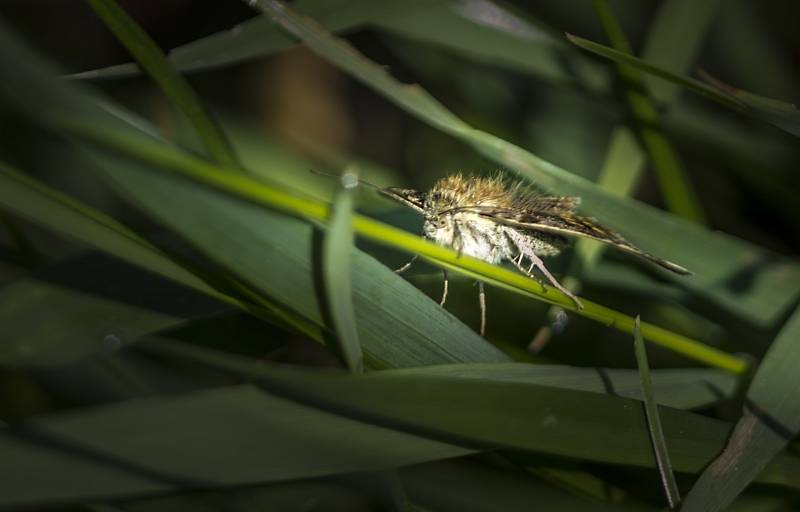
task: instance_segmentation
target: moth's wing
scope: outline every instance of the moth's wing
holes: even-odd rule
[[[499,223],[520,229],[588,238],[613,246],[620,250],[648,260],[666,269],[681,275],[688,275],[692,272],[677,264],[653,255],[636,247],[614,231],[602,225],[594,218],[563,212],[553,215],[541,212],[522,211],[509,209],[491,209],[478,207],[472,211],[478,214]]]
[[[426,197],[426,193],[411,189],[405,189],[397,187],[389,187],[379,189],[378,192],[382,195],[407,206],[421,213],[424,213],[424,204]]]
[[[580,204],[580,198],[576,197],[554,196],[528,195],[521,197],[517,197],[514,201],[516,209],[531,214],[553,215],[555,216],[569,214],[574,214]]]

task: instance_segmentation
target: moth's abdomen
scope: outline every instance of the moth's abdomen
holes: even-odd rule
[[[538,256],[553,256],[559,254],[564,247],[568,246],[569,242],[566,238],[553,234],[541,232],[523,231],[508,227],[505,227],[507,237],[512,241],[514,248],[506,258],[511,259],[520,254],[527,256],[532,254]]]

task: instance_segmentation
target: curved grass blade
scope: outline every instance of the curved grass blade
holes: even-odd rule
[[[117,4],[116,0],[89,0],[88,3],[103,20],[106,25],[156,83],[167,97],[185,114],[196,130],[210,157],[227,169],[240,169],[240,165],[225,135],[198,98],[184,77],[180,75],[164,56],[160,49],[140,26]]]
[[[354,311],[350,271],[351,267],[350,258],[354,241],[352,222],[353,204],[353,189],[359,184],[356,175],[346,172],[342,178],[342,188],[337,195],[331,207],[331,216],[323,247],[323,272],[330,315],[343,357],[349,369],[354,372],[363,372],[363,360]]]
[[[640,377],[636,371],[610,368],[585,368],[557,365],[534,365],[522,363],[478,363],[474,364],[440,365],[383,371],[398,375],[436,376],[480,381],[526,383],[568,389],[610,394],[622,397],[643,400]],[[651,375],[657,402],[662,405],[680,409],[706,408],[734,396],[738,378],[728,373],[713,369],[687,368],[651,370]]]
[[[800,136],[800,112],[794,104],[762,96],[737,88],[725,83],[714,77],[704,70],[698,71],[702,78],[721,91],[735,98],[750,109],[760,113],[766,119],[773,124],[792,134]]]
[[[337,371],[280,367],[179,343],[152,343],[140,347],[162,356],[189,361],[253,378],[271,393],[362,421],[479,449],[509,449],[528,454],[547,454],[590,461],[653,468],[655,463],[640,402],[604,394],[556,388],[529,383],[481,381],[420,374],[412,375],[395,372],[372,372],[360,375]],[[727,423],[684,411],[661,407],[660,413],[676,471],[692,473],[703,467],[724,443],[730,427]],[[761,480],[800,489],[793,472],[800,469],[800,459],[785,454],[773,468],[761,475]]]
[[[658,469],[668,504],[670,509],[676,509],[680,504],[681,498],[670,460],[667,446],[658,410],[658,406],[654,395],[653,386],[645,345],[641,335],[640,319],[637,315],[634,330],[634,347],[641,383],[644,405],[649,433],[655,456]]]
[[[212,297],[222,299],[221,294],[190,272],[173,262],[158,249],[130,229],[105,214],[86,205],[39,182],[7,164],[0,162],[0,206],[32,221],[50,228],[55,231],[176,281]]]
[[[602,56],[618,63],[629,65],[648,73],[691,90],[735,110],[746,113],[752,117],[774,125],[790,134],[800,137],[800,114],[782,109],[774,110],[775,100],[770,100],[765,103],[760,101],[754,101],[753,97],[740,94],[730,94],[728,90],[720,89],[690,77],[670,72],[643,60],[571,34],[567,34],[567,38],[576,45],[598,55]]]
[[[171,50],[167,57],[172,66],[180,72],[194,72],[227,66],[288,49],[296,45],[296,41],[290,37],[265,18],[257,17],[231,28],[196,40]],[[392,18],[399,11],[404,14],[413,10],[423,11],[444,0],[415,0],[376,2],[369,0],[348,0],[344,1],[318,0],[294,2],[297,10],[315,18],[332,32],[346,32],[360,27],[374,19]],[[141,69],[133,62],[72,74],[70,78],[87,80],[120,78],[139,75]]]
[[[800,351],[797,344],[800,339],[800,309],[797,309],[779,333],[757,370],[747,394],[742,418],[737,423],[726,447],[704,471],[686,498],[683,509],[688,512],[699,511],[716,511],[725,509],[764,469],[800,432],[800,403],[797,399],[797,391],[800,387]]]
[[[175,327],[191,319],[213,315],[230,308],[225,304],[159,278],[155,275],[97,252],[90,252],[51,265],[0,288],[0,325],[5,326],[0,341],[0,367],[48,368],[72,364],[94,354],[112,353],[122,346],[130,344],[140,336]]]
[[[779,320],[800,293],[800,266],[732,237],[688,223],[640,203],[615,197],[588,181],[557,167],[506,141],[467,125],[419,87],[399,83],[388,74],[385,69],[366,59],[347,44],[331,36],[310,20],[295,13],[284,5],[273,0],[256,0],[256,7],[274,18],[288,31],[304,41],[308,47],[412,114],[435,127],[466,142],[482,154],[533,180],[539,188],[555,194],[581,197],[585,210],[645,250],[681,264],[695,272],[694,276],[680,280],[681,284],[756,325],[768,326]],[[758,273],[745,294],[732,284],[742,273]]]
[[[185,267],[186,262],[177,263],[161,250],[125,226],[101,212],[41,183],[8,165],[0,163],[0,205],[21,216],[75,240],[108,253],[122,260],[155,273],[216,299],[240,308],[268,321],[277,321],[307,335],[313,339],[321,340],[319,328],[255,296],[245,286],[226,279],[225,286],[247,298],[250,302],[228,293],[220,291],[198,276],[197,270]]]
[[[648,155],[666,205],[670,211],[693,222],[707,224],[706,218],[699,200],[676,150],[663,132],[659,114],[645,87],[643,77],[637,68],[618,63],[617,67],[625,85],[625,89],[629,107],[637,124],[640,137]],[[593,0],[593,5],[609,40],[614,48],[622,53],[633,54],[630,44],[614,14],[606,0]]]
[[[474,450],[360,422],[268,394],[251,386],[234,386],[171,396],[129,400],[122,403],[41,417],[0,430],[0,451],[5,457],[0,469],[0,508],[7,510],[96,502],[101,499],[115,500],[201,489],[251,485],[361,472],[381,471],[403,466],[471,454]]]
[[[134,138],[108,129],[99,131],[92,125],[87,126],[79,120],[59,120],[61,127],[151,163],[158,172],[147,176],[137,176],[146,170],[135,167],[127,174],[114,169],[117,164],[105,165],[105,171],[113,173],[116,182],[135,184],[129,193],[134,193],[138,202],[145,201],[149,208],[161,213],[163,220],[179,230],[186,230],[196,223],[196,216],[176,225],[174,219],[176,214],[184,215],[191,208],[179,207],[165,195],[160,203],[153,199],[168,188],[173,190],[174,197],[181,197],[187,194],[188,187],[181,188],[179,183],[159,175],[168,170],[175,171],[208,188],[224,192],[249,201],[308,219],[323,221],[328,219],[328,205],[311,200],[295,197],[242,175],[216,172],[211,164],[181,153],[167,146],[138,137]],[[630,333],[633,329],[633,318],[583,299],[584,309],[578,309],[572,300],[553,288],[543,286],[534,280],[520,274],[458,253],[406,232],[356,214],[354,218],[354,230],[360,235],[384,244],[420,255],[441,266],[452,269],[490,284],[559,306],[591,319]],[[745,371],[747,362],[739,358],[653,325],[644,324],[641,331],[648,340],[707,364],[738,373]],[[221,195],[193,189],[198,197],[186,197],[185,204],[194,206],[199,202],[229,204]],[[220,241],[209,241],[209,248],[219,253]],[[227,263],[233,271],[239,266],[234,259]],[[318,311],[310,317],[319,319]],[[167,216],[166,210],[176,210]],[[206,236],[200,229],[196,234]],[[225,218],[231,215],[218,212]],[[151,185],[157,179],[158,186]],[[299,300],[296,307],[301,307]]]

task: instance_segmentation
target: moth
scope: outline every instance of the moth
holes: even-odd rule
[[[644,259],[672,272],[683,275],[691,274],[684,267],[653,255],[638,248],[614,231],[602,225],[596,219],[577,213],[581,198],[555,196],[542,194],[528,187],[522,181],[509,181],[500,174],[493,177],[465,176],[459,173],[442,178],[427,192],[397,187],[375,187],[381,195],[398,202],[422,214],[424,218],[423,231],[425,237],[441,245],[492,264],[508,261],[525,275],[542,282],[534,273],[535,268],[547,281],[571,299],[579,309],[584,307],[577,297],[561,285],[545,266],[542,258],[556,255],[569,244],[571,238],[578,237],[593,239]],[[486,322],[486,304],[483,282],[478,282],[481,313],[480,335],[484,335]],[[448,281],[445,270],[443,295],[440,304],[444,305],[447,297]],[[415,258],[396,271],[403,272],[411,266]]]

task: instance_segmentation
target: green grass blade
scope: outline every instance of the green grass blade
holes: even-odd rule
[[[480,381],[429,375],[411,375],[393,372],[373,372],[359,375],[344,372],[282,367],[177,343],[153,343],[141,346],[159,355],[196,363],[256,379],[270,392],[325,410],[371,423],[478,448],[515,450],[527,454],[547,454],[589,461],[655,468],[655,462],[640,402],[604,394],[556,388],[528,383]],[[660,411],[666,438],[670,445],[673,463],[676,471],[692,473],[703,467],[722,446],[729,432],[730,424],[692,413],[663,407]],[[796,488],[800,485],[790,470],[800,468],[800,459],[786,455],[770,470],[761,475],[762,481],[771,481]]]
[[[198,270],[187,268],[186,262],[176,263],[171,257],[125,226],[101,212],[45,185],[6,164],[0,163],[0,206],[45,227],[89,246],[97,248],[122,260],[155,273],[209,296],[247,311],[268,321],[279,321],[308,335],[313,339],[321,340],[319,328],[252,294],[246,286],[226,278],[222,284],[253,302],[246,301],[230,293],[222,292],[212,286],[202,277],[198,277]]]
[[[643,78],[638,69],[624,64],[618,64],[618,68],[625,84],[629,107],[637,123],[640,138],[646,149],[666,205],[670,211],[691,221],[703,224],[707,223],[702,207],[677,152],[663,132],[658,112],[645,87]],[[633,54],[630,44],[613,12],[605,0],[593,0],[593,6],[613,47],[621,53]]]
[[[267,19],[256,17],[232,28],[196,40],[173,49],[168,54],[169,61],[179,72],[195,72],[227,66],[288,49],[296,45],[296,41],[282,31]],[[316,0],[294,3],[297,10],[316,19],[332,32],[347,32],[361,27],[373,19],[381,19],[394,16],[400,11],[404,14],[416,10],[424,11],[442,0],[407,0],[403,2],[375,2],[371,0],[350,0],[344,1]],[[141,69],[133,62],[71,74],[70,78],[87,80],[121,78],[139,75]]]
[[[741,111],[743,106],[737,100],[698,80],[684,75],[676,74],[649,63],[632,55],[571,34],[566,34],[567,39],[579,47],[618,63],[634,67],[644,72],[684,87],[730,108]]]
[[[635,243],[656,254],[678,262],[693,271],[696,275],[679,281],[697,293],[757,325],[771,325],[781,317],[800,293],[800,267],[732,237],[708,230],[665,214],[643,204],[618,198],[591,183],[552,164],[506,141],[466,125],[419,87],[401,84],[388,75],[385,69],[366,59],[350,46],[324,32],[320,27],[277,2],[259,1],[257,7],[276,19],[287,30],[301,39],[313,50],[420,119],[462,140],[484,155],[533,180],[538,187],[555,194],[579,196],[586,211],[622,233]],[[743,274],[743,261],[759,261],[758,278],[746,294],[742,294],[730,287],[731,280]]]
[[[653,385],[645,345],[641,335],[640,320],[637,315],[634,332],[634,348],[640,377],[645,410],[650,438],[653,448],[660,477],[670,509],[675,509],[680,505],[681,497],[673,471],[658,410],[658,406],[654,394]]]
[[[793,314],[777,336],[757,370],[746,396],[743,415],[737,424],[725,448],[702,474],[686,498],[683,511],[715,511],[725,509],[763,470],[766,465],[800,433],[800,403],[797,399],[797,391],[800,387],[800,352],[797,345],[800,338],[800,308]]]
[[[730,94],[728,89],[721,89],[684,75],[676,74],[643,60],[596,43],[567,33],[568,39],[581,48],[621,64],[629,65],[642,71],[686,88],[711,99],[730,108],[746,113],[753,117],[774,125],[783,130],[796,136],[800,135],[800,115],[796,110],[787,112],[785,108],[781,108],[777,111],[773,108],[776,103],[786,105],[785,103],[770,99],[766,102],[758,101],[748,94]]]
[[[127,500],[134,496],[157,495],[208,488],[239,487],[267,483],[382,470],[470,454],[473,450],[353,420],[277,397],[250,386],[235,386],[169,396],[130,400],[117,404],[40,417],[0,431],[0,453],[4,453],[4,463],[0,468],[0,509],[13,510],[96,503],[99,499]]]
[[[359,341],[353,304],[350,271],[351,267],[350,258],[354,241],[352,222],[353,212],[353,189],[357,184],[357,178],[354,174],[346,173],[342,178],[342,189],[337,195],[331,207],[331,215],[323,249],[323,272],[330,315],[343,357],[350,371],[363,372],[363,358]]]
[[[691,70],[701,50],[707,34],[716,18],[720,2],[719,0],[710,0],[703,2],[695,2],[691,0],[667,0],[659,4],[641,51],[642,59],[675,74],[685,74]],[[681,89],[678,85],[647,75],[643,79],[652,98],[659,103],[668,104],[673,101]]]
[[[87,126],[77,120],[62,120],[61,125],[76,133],[134,156],[153,165],[160,172],[136,178],[133,171],[125,174],[114,169],[116,164],[105,165],[106,171],[114,173],[115,181],[135,183],[137,202],[145,202],[150,208],[160,212],[166,222],[181,230],[188,229],[198,218],[188,218],[181,224],[175,224],[175,216],[187,212],[186,206],[180,207],[165,196],[161,203],[153,199],[168,187],[173,189],[174,198],[187,194],[177,181],[158,178],[158,174],[171,170],[213,189],[225,192],[249,201],[311,220],[326,221],[330,212],[326,204],[293,196],[245,176],[215,171],[211,164],[184,154],[165,145],[137,137],[133,138],[108,130],[99,131],[93,126]],[[520,274],[464,255],[366,217],[355,215],[353,228],[360,235],[386,245],[422,256],[437,264],[479,279],[487,283],[565,308],[583,316],[629,333],[633,333],[633,318],[583,299],[584,309],[578,309],[570,299],[558,291]],[[736,373],[744,372],[748,364],[742,359],[656,326],[645,324],[641,328],[646,339],[698,361]],[[222,201],[223,196],[214,199],[202,192],[203,201],[213,202]],[[193,205],[201,199],[186,197],[185,204]],[[159,186],[152,186],[152,179],[158,179]],[[215,247],[221,242],[217,241],[209,245]],[[175,211],[166,216],[166,209]],[[236,268],[235,261],[231,261],[232,269]],[[296,307],[303,307],[299,300]],[[198,235],[206,235],[201,230]]]
[[[732,86],[723,82],[706,72],[701,70],[699,74],[705,80],[722,92],[735,98],[752,111],[756,112],[769,122],[794,135],[800,136],[800,112],[794,104],[755,94]]]
[[[231,169],[240,169],[239,163],[226,137],[194,92],[184,77],[180,75],[164,56],[160,49],[140,26],[117,4],[116,0],[88,0],[89,4],[140,65],[158,85],[165,95],[183,112],[193,125],[204,145],[210,157],[226,168]]]
[[[175,286],[137,268],[95,252],[82,255],[54,264],[0,288],[0,324],[5,326],[0,345],[0,367],[28,367],[48,368],[73,364],[91,355],[110,353],[133,342],[140,336],[175,327],[191,319],[218,313],[228,308],[226,304],[208,299],[181,286]]]
[[[222,295],[193,274],[172,261],[159,250],[130,229],[104,214],[41,183],[5,163],[0,162],[0,204],[3,208],[69,237],[181,283],[191,288],[221,300]]]
[[[481,13],[470,12],[467,16],[466,9],[448,1],[424,10],[408,10],[375,18],[371,24],[390,34],[448,48],[479,62],[495,66],[500,66],[537,76],[548,82],[564,85],[574,85],[576,79],[568,74],[559,59],[559,51],[563,41],[518,18],[514,19],[514,31],[499,29],[488,22],[481,23],[476,17]],[[487,3],[486,17],[498,16],[513,18],[513,14],[500,7]]]
[[[475,364],[440,365],[384,371],[397,375],[437,376],[480,381],[524,383],[569,389],[613,394],[617,396],[643,400],[640,378],[635,370],[604,368],[585,368],[557,365],[533,365],[522,363],[479,363]],[[686,368],[652,370],[651,375],[657,401],[661,405],[682,409],[704,408],[734,396],[738,378],[728,373],[713,369]]]

